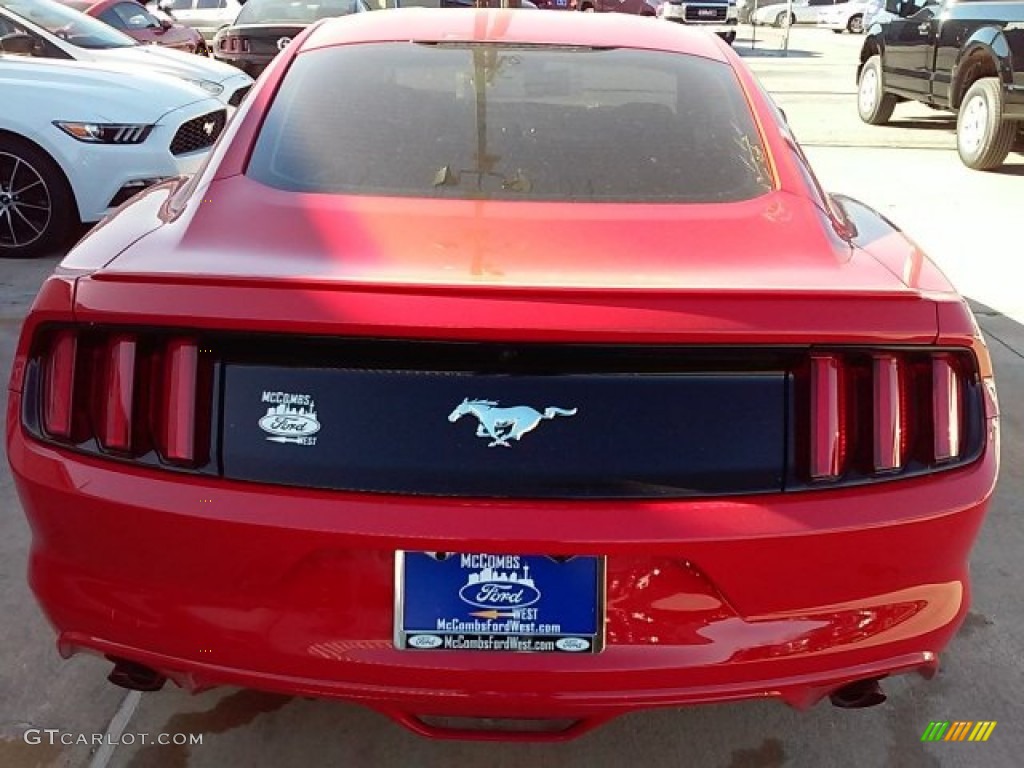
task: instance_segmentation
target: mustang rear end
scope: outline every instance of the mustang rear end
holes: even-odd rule
[[[565,738],[636,708],[774,696],[801,708],[828,696],[841,707],[880,703],[879,679],[898,673],[931,674],[969,606],[968,557],[998,474],[998,414],[989,356],[967,306],[912,241],[860,202],[822,194],[786,126],[739,59],[717,38],[629,19],[500,11],[394,12],[316,24],[274,60],[197,178],[154,188],[88,235],[44,286],[24,327],[10,386],[7,449],[33,536],[30,581],[67,654],[89,650],[111,658],[115,683],[151,691],[168,679],[193,690],[224,684],[360,701],[429,736]],[[522,731],[479,730],[501,718]]]

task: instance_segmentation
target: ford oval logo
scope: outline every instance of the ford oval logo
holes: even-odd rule
[[[421,649],[435,649],[442,645],[443,641],[441,637],[434,635],[415,635],[408,638],[408,645],[414,648]]]
[[[575,637],[565,637],[557,640],[555,644],[558,649],[569,652],[582,652],[590,649],[590,643],[587,639]]]
[[[527,607],[537,603],[541,597],[541,593],[535,586],[519,582],[489,581],[481,581],[473,583],[468,583],[459,590],[459,595],[463,602],[476,607],[485,608],[496,608],[515,609]]]
[[[291,436],[308,436],[316,434],[320,429],[320,424],[315,416],[303,414],[292,414],[270,413],[259,420],[259,425],[262,430],[270,434],[284,437]]]

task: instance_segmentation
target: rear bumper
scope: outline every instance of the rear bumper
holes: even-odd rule
[[[33,528],[30,583],[59,636],[63,655],[89,650],[146,663],[189,689],[231,684],[296,694],[340,697],[369,705],[419,730],[415,714],[585,718],[589,724],[638,708],[772,696],[806,707],[845,682],[916,670],[929,674],[968,610],[968,553],[984,516],[996,474],[995,439],[974,465],[940,475],[855,489],[706,501],[569,503],[503,502],[358,495],[261,486],[142,470],[57,451],[25,437],[17,421],[20,395],[11,393],[8,427],[9,455],[24,508]],[[395,549],[607,555],[606,650],[593,656],[394,651],[392,646]]]

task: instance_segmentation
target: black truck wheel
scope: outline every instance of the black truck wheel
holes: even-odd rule
[[[985,77],[974,82],[965,95],[958,114],[957,127],[957,147],[961,160],[968,167],[977,170],[990,170],[1002,165],[1014,144],[1018,129],[1018,123],[1004,119],[1003,92],[1000,80],[996,77]]]

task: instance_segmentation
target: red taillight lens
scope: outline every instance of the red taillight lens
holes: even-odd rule
[[[48,435],[67,439],[72,435],[77,343],[77,337],[74,331],[66,330],[55,333],[45,360],[43,403],[43,427]]]
[[[812,353],[806,376],[797,375],[797,396],[804,399],[807,417],[799,417],[796,426],[809,436],[809,445],[798,443],[798,456],[806,463],[800,476],[814,480],[857,482],[883,475],[914,475],[963,462],[979,454],[984,445],[985,388],[973,356],[968,351],[876,350],[851,349]]]
[[[837,356],[812,356],[810,381],[811,409],[810,474],[813,479],[836,478],[841,473],[845,457],[845,432],[843,422],[844,405],[841,390],[842,371]]]
[[[932,416],[934,427],[934,459],[939,462],[947,461],[960,455],[961,447],[961,378],[952,356],[943,354],[934,358],[932,362]]]
[[[873,393],[873,465],[876,472],[891,471],[902,466],[905,443],[904,431],[906,427],[903,411],[906,397],[905,390],[902,384],[901,365],[899,359],[894,355],[876,355],[873,359],[872,371]]]
[[[136,342],[133,338],[125,336],[115,336],[108,342],[105,353],[104,386],[99,395],[101,399],[101,420],[98,437],[102,446],[108,450],[129,451],[132,446],[132,420],[135,386],[136,352]]]
[[[195,459],[197,395],[199,361],[198,348],[196,341],[178,339],[168,342],[164,363],[164,393],[161,417],[162,434],[161,447],[164,458],[177,462],[191,462]]]

